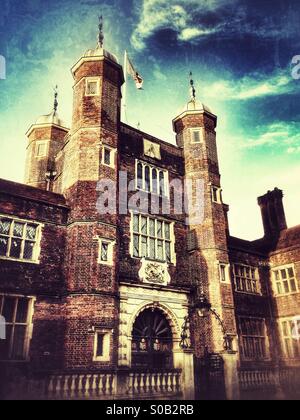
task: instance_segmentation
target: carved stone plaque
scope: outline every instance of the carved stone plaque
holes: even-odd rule
[[[165,285],[165,286],[169,284],[171,280],[168,270],[168,263],[161,263],[157,262],[149,261],[144,258],[142,260],[142,264],[141,268],[139,272],[139,276],[142,281],[146,283],[150,283],[160,285]]]

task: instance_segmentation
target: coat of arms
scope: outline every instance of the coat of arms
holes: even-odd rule
[[[145,282],[150,283],[162,285],[166,285],[170,283],[170,276],[168,271],[168,267],[167,263],[161,263],[151,262],[144,259],[142,261],[142,266],[139,273],[140,278],[144,280]]]

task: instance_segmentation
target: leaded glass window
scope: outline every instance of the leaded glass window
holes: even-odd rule
[[[15,220],[4,217],[0,217],[0,257],[16,259],[20,260],[33,261],[37,260],[38,256],[38,237],[39,225],[28,222]]]
[[[114,241],[108,239],[102,238],[98,238],[99,244],[99,252],[98,261],[100,264],[107,265],[113,265],[113,255]]]
[[[172,223],[156,219],[146,216],[138,214],[133,214],[133,220],[132,224],[133,230],[132,234],[133,256],[136,257],[141,258],[145,257],[151,260],[173,262],[175,257],[174,250],[174,243],[172,231],[173,227]]]

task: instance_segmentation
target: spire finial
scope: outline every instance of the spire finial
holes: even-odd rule
[[[196,100],[196,91],[193,78],[193,74],[191,70],[190,75],[190,84],[191,88],[190,91],[191,97],[191,99],[194,103]]]
[[[99,16],[99,27],[98,42],[98,46],[101,50],[103,47],[104,40],[103,27],[103,16],[101,16],[103,15]]]
[[[58,95],[58,87],[57,84],[54,88],[54,114],[56,114],[58,107],[58,99],[57,101]]]

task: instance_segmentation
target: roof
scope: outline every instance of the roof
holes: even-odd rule
[[[265,254],[265,250],[261,247],[256,245],[255,241],[253,242],[230,236],[229,239],[228,246],[233,249],[238,250],[249,253],[261,254]]]
[[[300,225],[281,231],[279,238],[276,245],[276,250],[280,249],[284,249],[296,246],[300,246]]]
[[[64,207],[68,208],[64,195],[54,193],[49,191],[43,190],[22,184],[2,179],[0,179],[0,194],[5,194],[26,199],[53,205],[60,207]]]
[[[255,241],[249,241],[234,237],[229,237],[229,248],[246,252],[258,254],[267,256],[270,253],[294,247],[300,247],[300,225],[283,230],[279,233],[277,237],[269,238],[266,237]]]
[[[118,64],[118,60],[116,56],[113,54],[104,49],[98,46],[94,49],[90,49],[85,52],[84,57],[105,57]]]
[[[37,120],[36,119],[35,125],[48,124],[52,124],[57,125],[62,127],[66,127],[66,125],[62,119],[61,119],[56,111],[54,111],[49,114],[40,116]]]

